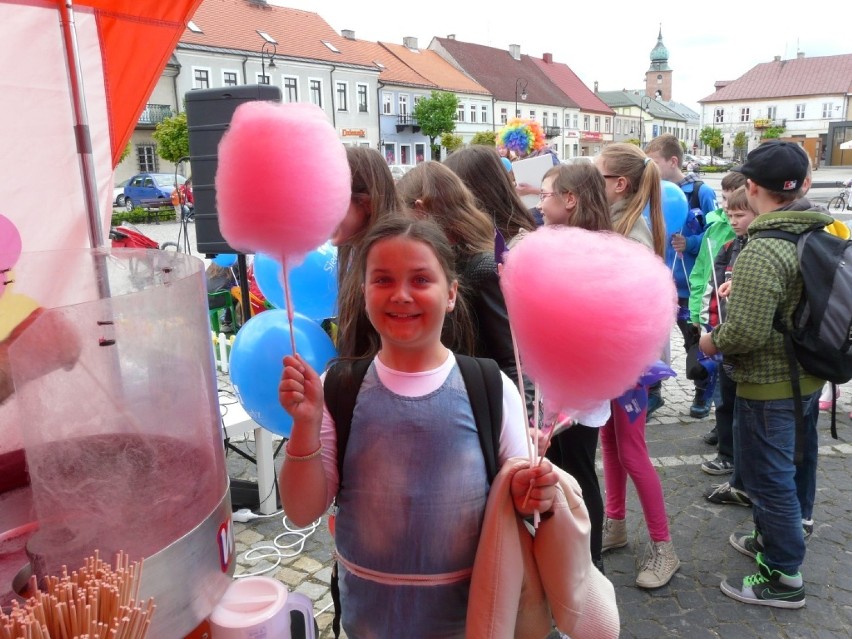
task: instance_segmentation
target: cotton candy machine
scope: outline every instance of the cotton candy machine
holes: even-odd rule
[[[0,301],[5,309],[26,318],[16,334],[6,338],[8,371],[15,388],[0,405],[0,602],[4,607],[22,594],[16,587],[30,573],[40,577],[58,573],[63,565],[75,570],[96,550],[105,558],[122,549],[133,560],[144,559],[141,595],[154,597],[157,608],[149,636],[165,639],[184,637],[208,616],[233,579],[233,545],[228,480],[225,466],[202,261],[186,255],[155,250],[102,249],[23,254],[15,267],[15,279]]]

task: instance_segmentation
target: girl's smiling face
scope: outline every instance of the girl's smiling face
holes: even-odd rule
[[[440,339],[445,316],[455,305],[458,283],[449,281],[433,249],[424,242],[401,236],[381,240],[372,245],[367,256],[364,289],[367,315],[380,336],[384,355],[396,359],[413,353],[418,360],[425,354],[446,354]]]
[[[540,207],[546,225],[566,225],[574,209],[573,200],[569,193],[562,193],[556,192],[555,181],[555,177],[548,177],[543,180],[541,188],[540,203]]]

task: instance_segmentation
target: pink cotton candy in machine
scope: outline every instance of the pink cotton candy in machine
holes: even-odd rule
[[[316,639],[318,632],[313,615],[313,606],[311,600],[301,593],[289,592],[281,582],[261,575],[238,579],[229,587],[210,617],[211,639]]]
[[[14,280],[0,299],[5,320],[15,316],[16,330],[1,332],[0,381],[12,379],[0,388],[0,605],[5,607],[24,596],[28,576],[40,578],[76,569],[96,551],[109,560],[120,550],[143,564],[140,597],[153,597],[157,607],[148,636],[160,639],[183,638],[204,622],[232,581],[234,552],[231,511],[202,260],[184,254],[142,249],[82,250],[22,254],[15,267]]]

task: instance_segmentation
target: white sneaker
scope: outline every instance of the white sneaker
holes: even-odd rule
[[[680,562],[675,552],[671,541],[665,542],[652,542],[641,570],[636,579],[636,585],[641,588],[651,589],[661,587],[667,584],[680,566]]]
[[[627,532],[625,519],[614,519],[606,518],[603,528],[602,535],[602,553],[614,549],[623,547],[627,545]]]

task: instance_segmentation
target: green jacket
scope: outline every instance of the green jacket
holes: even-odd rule
[[[765,400],[792,398],[789,367],[784,350],[782,334],[773,328],[773,317],[778,309],[786,324],[790,325],[793,312],[802,294],[803,287],[795,245],[787,240],[771,238],[753,238],[755,232],[772,229],[800,233],[817,224],[828,224],[833,221],[831,217],[817,211],[782,210],[760,215],[748,228],[749,240],[735,264],[732,273],[731,294],[728,301],[726,321],[712,332],[713,342],[733,366],[732,378],[737,382],[737,395],[749,399]],[[804,372],[800,366],[799,371],[803,395],[820,389],[824,382]]]
[[[735,234],[723,209],[719,208],[707,214],[707,228],[689,278],[690,292],[689,302],[690,320],[693,324],[706,323],[707,318],[701,318],[701,312],[707,286],[712,274],[715,259],[724,244],[734,238]]]

